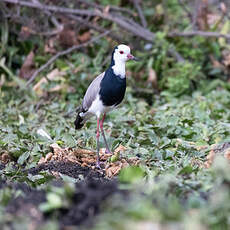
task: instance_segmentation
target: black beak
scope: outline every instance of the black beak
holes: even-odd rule
[[[140,59],[136,57],[132,57],[134,58],[132,60],[136,61],[140,61]]]
[[[127,57],[129,60],[139,61],[139,58],[137,58],[131,54],[128,54]]]

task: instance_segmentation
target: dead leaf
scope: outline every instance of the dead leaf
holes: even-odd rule
[[[47,77],[50,81],[54,81],[53,80],[58,78],[59,77],[64,75],[66,73],[62,71],[59,71],[57,68],[53,70],[47,75]],[[41,80],[40,78],[40,81],[36,84],[35,85],[33,88],[33,89],[40,97],[43,93],[43,89],[41,88],[42,84],[48,83],[47,82],[47,80],[44,76]]]
[[[225,158],[229,160],[230,160],[230,148],[229,148],[225,151],[224,156]]]
[[[47,162],[50,161],[53,155],[54,154],[50,152],[50,153],[47,154],[45,158],[46,163]]]
[[[35,71],[34,56],[35,56],[33,50],[26,56],[25,60],[20,70],[19,75],[20,77],[25,79],[29,79],[34,72]]]
[[[99,16],[95,16],[92,21],[95,26],[97,24],[97,20],[98,22],[101,18]],[[95,9],[95,12],[97,12],[101,14],[101,11],[99,9]]]
[[[43,157],[42,156],[38,162],[38,165],[47,163],[46,161],[45,163],[45,158]]]
[[[93,164],[95,161],[95,159],[91,158],[81,158],[82,161],[88,164]]]
[[[84,162],[80,165],[83,167],[88,167],[90,166],[86,163]]]
[[[11,159],[10,155],[6,152],[4,152],[4,153],[0,155],[0,161],[5,164],[9,162]]]
[[[84,32],[82,35],[78,35],[78,37],[77,37],[80,42],[83,43],[89,41],[91,37],[91,35],[90,31],[86,31],[88,32]]]
[[[42,164],[47,163],[50,161],[59,161],[72,162],[80,165],[83,167],[89,167],[93,170],[97,170],[99,169],[95,168],[96,158],[96,152],[90,150],[79,148],[74,149],[70,148],[64,148],[60,147],[57,143],[54,143],[50,145],[52,152],[48,153],[46,156],[41,158],[38,164]],[[119,153],[128,149],[122,145],[118,145],[120,146],[114,150],[114,155],[110,154],[106,154],[104,148],[100,149],[100,160],[102,165],[104,164],[106,176],[110,178],[118,175],[121,169],[130,165],[138,165],[140,162],[139,158],[135,157],[131,158],[120,157],[117,161],[113,162],[109,162],[109,159],[116,154],[121,154]]]
[[[227,12],[227,8],[224,2],[221,2],[220,4],[220,8],[223,14],[226,14]]]
[[[72,154],[70,154],[69,153],[68,158],[69,161],[75,163],[73,162],[77,163],[75,162],[79,163],[77,160],[76,156]]]
[[[225,157],[226,159],[230,160],[230,143],[228,142],[221,144],[215,144],[211,146],[211,149],[209,153],[206,158],[206,161],[204,163],[204,167],[206,168],[210,168],[214,160],[217,155],[221,155]]]
[[[120,164],[117,166],[113,165],[110,167],[106,169],[106,176],[110,178],[114,177],[115,176],[119,173],[122,168],[122,164]]]
[[[129,164],[135,165],[140,163],[140,159],[137,157],[130,157],[132,158],[128,158],[127,161]]]
[[[128,149],[124,146],[120,144],[114,151],[115,153],[119,152],[123,152]]]
[[[225,53],[223,57],[223,64],[227,67],[229,67],[230,65],[230,53]]]
[[[111,178],[118,175],[121,169],[129,166],[130,164],[125,160],[127,159],[121,159],[123,160],[112,163],[108,164],[105,169],[105,173],[107,177]]]
[[[103,155],[101,152],[100,155],[100,160],[105,161],[107,161],[109,158],[110,160],[110,157],[114,155],[107,153],[104,152]]]
[[[214,69],[215,68],[223,68],[223,66],[219,61],[215,59],[213,55],[210,55],[209,57],[212,63]]]
[[[215,152],[212,150],[211,150],[206,158],[206,162],[204,164],[205,168],[210,168],[214,160],[215,156]]]
[[[27,40],[30,36],[32,33],[31,29],[30,28],[26,26],[22,26],[19,34],[19,39],[22,41]]]
[[[56,143],[51,144],[50,146],[53,150],[58,149],[63,149]]]
[[[60,177],[59,172],[55,171],[51,171],[51,173],[55,178],[59,179]]]
[[[44,48],[44,52],[46,53],[55,54],[57,51],[55,47],[55,41],[58,39],[55,37],[53,37],[48,40],[47,41],[45,44]]]
[[[76,156],[84,154],[90,155],[94,155],[95,153],[93,151],[85,149],[79,148],[75,149],[73,152],[75,155]]]
[[[57,85],[48,90],[48,92],[52,92],[50,93],[55,92],[56,92],[60,91],[64,89],[67,89],[68,87],[68,85],[64,84],[59,84],[61,85]]]
[[[65,28],[60,32],[59,37],[58,39],[61,46],[67,47],[71,47],[78,44],[76,33],[72,28]]]
[[[108,4],[103,10],[103,14],[105,15],[109,15],[108,14],[110,10],[110,6]]]

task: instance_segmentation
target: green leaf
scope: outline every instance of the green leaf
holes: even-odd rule
[[[139,181],[144,178],[145,173],[143,169],[137,166],[130,166],[126,168],[124,168],[122,169],[119,175],[119,180],[122,182],[131,183],[135,183]]]
[[[180,170],[178,174],[187,175],[185,174],[190,174],[194,171],[193,170],[192,166],[189,165]]]
[[[27,159],[28,159],[30,155],[30,151],[27,151],[25,152],[18,158],[17,163],[21,165],[23,165]]]
[[[60,173],[59,172],[60,177],[64,180],[62,181],[68,182],[75,183],[79,180],[77,179],[64,174]]]

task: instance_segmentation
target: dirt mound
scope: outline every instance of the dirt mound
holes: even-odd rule
[[[56,148],[37,166],[27,170],[22,170],[26,173],[37,175],[42,171],[47,171],[57,178],[60,178],[60,173],[80,180],[80,182],[76,183],[75,189],[68,206],[64,205],[48,212],[49,213],[43,212],[39,209],[40,204],[48,202],[47,197],[47,191],[30,187],[24,183],[19,183],[0,181],[0,188],[3,189],[7,187],[16,191],[21,190],[22,194],[15,198],[12,197],[5,210],[8,216],[9,213],[11,219],[18,217],[25,218],[29,218],[30,222],[34,229],[44,224],[51,219],[57,219],[59,222],[60,229],[67,229],[68,227],[92,224],[95,217],[100,212],[100,208],[104,200],[116,193],[124,193],[118,189],[117,182],[107,179],[107,177],[112,177],[118,173],[120,169],[127,166],[132,163],[132,160],[127,160],[119,155],[124,149],[120,147],[116,152],[114,156],[101,152],[101,160],[104,165],[103,169],[98,169],[94,167],[95,161],[95,153],[83,150],[66,148],[64,149],[56,146]],[[64,182],[59,179],[52,181],[52,186],[62,187]],[[2,169],[6,166],[0,164],[0,168]],[[137,159],[134,159],[133,164],[137,163]],[[18,167],[16,163],[14,167]],[[114,160],[115,155],[115,162],[111,162]]]
[[[117,186],[116,182],[109,181],[100,183],[94,180],[90,179],[88,181],[80,183],[76,185],[76,191],[73,197],[73,201],[71,207],[68,209],[62,209],[60,213],[60,218],[61,226],[69,226],[73,225],[75,226],[79,224],[84,223],[87,219],[87,224],[91,223],[93,217],[100,212],[101,203],[115,192],[118,192]]]
[[[39,205],[47,201],[47,196],[46,191],[42,190],[38,190],[30,187],[24,183],[7,183],[0,179],[0,188],[10,187],[11,189],[20,190],[24,193],[16,198],[11,199],[7,205],[5,211],[13,218],[19,217],[24,218],[29,218],[33,229],[37,229],[37,227],[49,220],[54,216],[58,218],[60,229],[65,229],[69,226],[78,226],[84,224],[88,225],[93,223],[94,216],[101,212],[100,211],[101,204],[105,200],[110,196],[119,191],[117,187],[117,183],[114,181],[103,181],[101,180],[99,184],[97,180],[88,178],[88,179],[79,183],[76,183],[74,194],[72,195],[70,204],[68,207],[64,207],[58,208],[48,213],[44,213],[39,209]],[[63,182],[59,181],[55,181],[54,184],[61,187]]]
[[[87,167],[83,167],[77,163],[61,161],[59,162],[57,162],[52,161],[47,163],[41,164],[36,167],[29,169],[28,172],[34,175],[38,174],[41,171],[47,170],[48,171],[52,174],[57,177],[59,177],[59,175],[57,174],[61,173],[77,179],[80,177],[78,176],[83,176],[84,179],[92,178],[96,180],[100,179],[103,180],[104,180],[104,174],[101,172],[90,169],[92,168]]]
[[[64,148],[60,147],[56,142],[50,145],[52,152],[49,152],[46,156],[41,158],[38,164],[43,164],[42,165],[46,164],[50,162],[71,162],[83,168],[85,167],[90,168],[95,171],[103,173],[106,177],[111,178],[118,175],[121,169],[130,165],[137,165],[140,163],[140,159],[137,157],[128,158],[124,156],[124,152],[128,149],[121,145],[114,150],[114,155],[105,153],[105,148],[100,149],[100,158],[102,170],[98,170],[95,166],[96,160],[96,153],[90,150],[79,148],[67,148],[69,147]]]

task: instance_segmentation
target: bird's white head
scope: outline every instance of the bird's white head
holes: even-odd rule
[[[126,61],[131,60],[137,60],[130,52],[130,47],[126,45],[122,44],[117,46],[116,46],[113,51],[111,63],[111,66],[115,74],[123,78],[125,77],[125,65]]]
[[[115,63],[125,62],[129,60],[136,60],[136,58],[131,54],[130,47],[126,45],[122,44],[121,44],[116,47],[115,47],[112,58],[113,59]]]
[[[125,62],[129,60],[136,60],[137,62],[137,58],[135,58],[130,52],[130,48],[127,46],[122,44],[120,45],[115,47],[113,51],[111,63],[111,67],[112,67],[114,73],[122,78],[126,77],[125,76]]]

